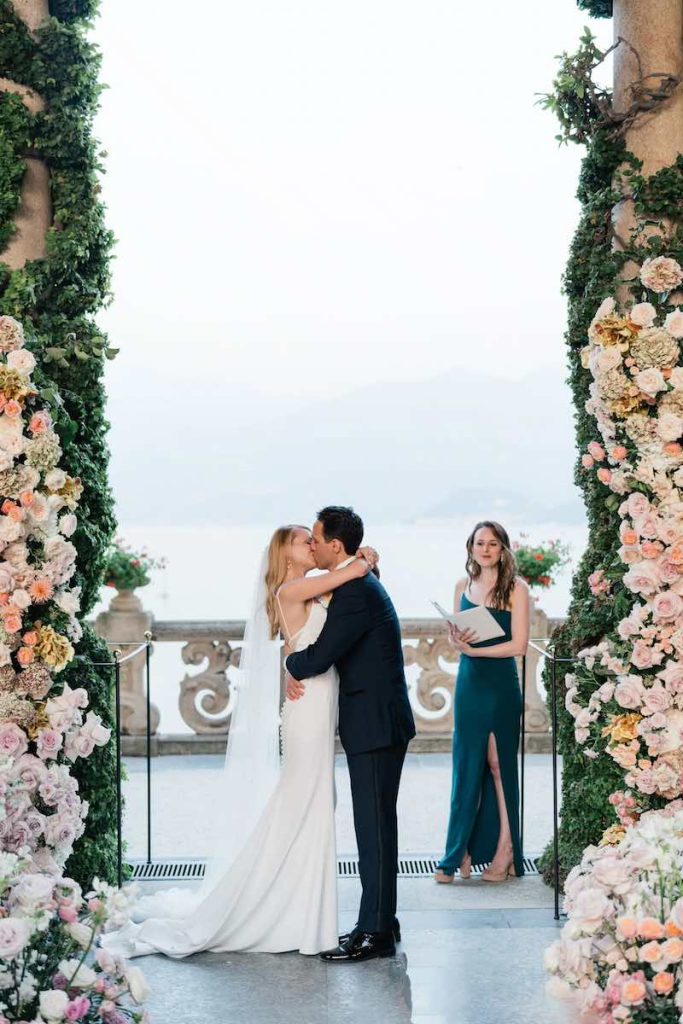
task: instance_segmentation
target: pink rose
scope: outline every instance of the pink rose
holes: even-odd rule
[[[649,327],[654,323],[656,316],[656,309],[650,302],[642,302],[633,306],[629,315],[631,322],[641,327]]]
[[[604,460],[606,456],[605,450],[602,445],[595,441],[591,441],[587,446],[588,452],[593,458],[595,461],[600,462]]]
[[[581,459],[581,461],[583,468],[589,470],[593,468],[594,464],[594,460],[592,456],[588,454],[584,454]]]
[[[677,661],[672,660],[667,663],[666,668],[657,673],[657,677],[663,681],[669,691],[673,693],[683,692],[683,664]]]
[[[634,593],[641,593],[645,595],[650,595],[655,593],[659,585],[659,576],[656,564],[649,560],[633,564],[623,578],[624,585]]]
[[[634,709],[640,707],[642,702],[643,687],[639,677],[631,675],[622,678],[615,688],[614,693],[614,697],[620,707],[627,709]]]
[[[643,698],[643,711],[651,713],[659,712],[663,712],[671,706],[671,696],[663,686],[659,685],[652,686],[654,687],[644,689]]]
[[[670,620],[675,618],[683,612],[683,599],[677,594],[668,591],[664,591],[655,595],[652,602],[653,613],[656,620]]]
[[[675,338],[679,339],[683,339],[683,310],[679,307],[668,314],[665,320],[664,325],[665,329]]]
[[[26,735],[22,729],[14,722],[4,722],[0,724],[0,754],[5,754],[11,757],[18,757],[25,753],[28,749],[28,743]]]
[[[651,506],[646,496],[641,492],[634,492],[629,497],[625,503],[628,514],[633,518],[637,518],[642,517],[651,511]]]
[[[54,729],[43,729],[38,733],[37,742],[37,750],[38,756],[44,759],[51,758],[55,758],[62,746],[62,734],[58,731]]]
[[[652,667],[654,663],[654,654],[653,649],[642,640],[638,640],[634,645],[630,660],[635,667],[642,670],[647,669]]]
[[[607,467],[600,467],[597,472],[597,477],[600,482],[609,487],[612,477],[612,473]]]
[[[635,517],[634,522],[634,526],[641,538],[653,540],[657,537],[658,529],[658,519],[652,512],[641,517]]]

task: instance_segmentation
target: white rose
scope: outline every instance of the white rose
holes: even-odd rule
[[[591,368],[602,372],[606,372],[621,365],[623,361],[622,355],[616,346],[609,346],[611,347],[597,349],[595,354],[594,363],[592,357]]]
[[[662,374],[661,370],[654,368],[649,368],[639,372],[634,379],[637,385],[642,392],[650,396],[654,396],[659,392],[666,389],[666,383]]]
[[[13,890],[11,896],[12,903],[21,910],[25,912],[31,912],[38,908],[44,907],[51,902],[54,888],[54,879],[40,874],[28,873],[21,876],[20,880]]]
[[[45,479],[45,484],[50,491],[59,491],[65,484],[67,479],[67,475],[63,470],[55,468],[47,473]]]
[[[12,351],[8,355],[7,360],[7,364],[9,368],[25,376],[29,376],[35,368],[36,364],[35,357],[25,349]]]
[[[595,314],[592,322],[596,322],[606,317],[612,313],[616,306],[616,300],[612,297],[606,297],[601,304]]]
[[[673,413],[664,412],[659,415],[656,428],[659,435],[664,441],[675,441],[679,439],[683,433],[683,419]]]
[[[656,317],[656,309],[650,302],[643,302],[634,305],[630,313],[629,318],[635,324],[642,327],[647,327],[652,325]]]
[[[29,607],[31,603],[31,598],[27,591],[22,588],[17,588],[12,594],[12,603],[16,605],[19,608],[23,610]]]
[[[111,730],[103,726],[101,718],[93,711],[89,712],[83,725],[80,731],[81,735],[90,739],[95,745],[102,746],[108,742],[111,736]]]
[[[64,1020],[64,1018],[69,1001],[68,995],[65,991],[59,990],[49,990],[40,993],[39,1001],[41,1016],[48,1022],[56,1022]]]
[[[679,307],[667,315],[664,326],[669,333],[675,338],[679,339],[683,338],[683,310]],[[679,368],[683,373],[683,368]]]
[[[97,979],[97,974],[91,968],[86,965],[81,963],[78,959],[73,958],[61,961],[58,967],[59,972],[64,975],[70,987],[81,988],[88,988],[92,986]]]
[[[12,663],[11,662],[11,652],[9,647],[5,643],[0,643],[0,668]]]
[[[87,949],[93,937],[93,928],[79,921],[75,921],[67,926],[67,931],[77,944],[83,949]]]
[[[17,454],[17,445],[23,450],[23,424],[21,417],[11,418],[4,415],[0,417],[0,448],[8,452],[13,452]]]
[[[151,991],[143,972],[137,967],[126,965],[124,969],[124,975],[129,987],[130,993],[132,998],[137,1004],[141,1004],[148,999]]]
[[[610,902],[603,889],[593,887],[584,889],[577,896],[574,908],[574,919],[581,927],[584,932],[595,932],[601,926],[610,907]]]
[[[11,960],[17,957],[28,943],[31,934],[28,922],[22,918],[7,917],[0,920],[0,959]]]
[[[80,610],[80,603],[78,593],[76,591],[63,591],[58,593],[55,597],[55,604],[66,614],[73,616]]]
[[[676,367],[672,369],[669,381],[670,386],[675,390],[679,390],[683,389],[683,367]]]
[[[6,516],[0,516],[0,543],[7,544],[19,539],[22,533],[22,525]]]
[[[60,518],[59,523],[59,530],[67,538],[73,535],[77,526],[77,517],[72,513],[67,513]]]
[[[596,881],[607,888],[617,892],[626,892],[630,887],[630,880],[631,872],[629,866],[623,859],[615,857],[604,857],[595,864],[593,871],[593,876]]]

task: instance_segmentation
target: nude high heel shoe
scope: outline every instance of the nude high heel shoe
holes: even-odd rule
[[[453,883],[454,875],[445,873],[441,869],[437,869],[434,875],[434,879],[437,884],[449,884]]]
[[[516,873],[513,861],[511,859],[508,865],[501,871],[493,871],[489,868],[481,874],[482,880],[488,882],[497,883],[501,883],[512,877],[516,877]]]
[[[471,875],[471,867],[472,863],[470,854],[468,852],[463,859],[460,865],[459,872],[461,880],[466,880],[470,879]]]

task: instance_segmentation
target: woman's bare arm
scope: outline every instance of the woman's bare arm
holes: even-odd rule
[[[333,570],[322,575],[293,580],[283,584],[278,593],[280,600],[290,603],[303,603],[336,589],[352,580],[364,577],[370,570],[369,563],[362,558],[356,558],[353,562],[341,569]]]

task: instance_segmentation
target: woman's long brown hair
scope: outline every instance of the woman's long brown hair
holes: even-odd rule
[[[280,619],[276,598],[277,592],[286,579],[288,570],[287,561],[287,548],[297,530],[302,529],[309,533],[308,528],[294,524],[279,527],[274,533],[269,543],[266,575],[265,580],[267,592],[266,607],[271,633],[271,639],[275,639],[280,631]]]
[[[507,531],[498,523],[494,521],[481,521],[474,528],[467,541],[467,557],[466,570],[470,584],[481,576],[481,567],[476,561],[473,553],[476,536],[479,530],[487,528],[493,532],[501,544],[501,557],[497,567],[498,571],[496,582],[487,596],[487,604],[490,597],[492,607],[498,610],[508,610],[517,575],[517,566]]]

